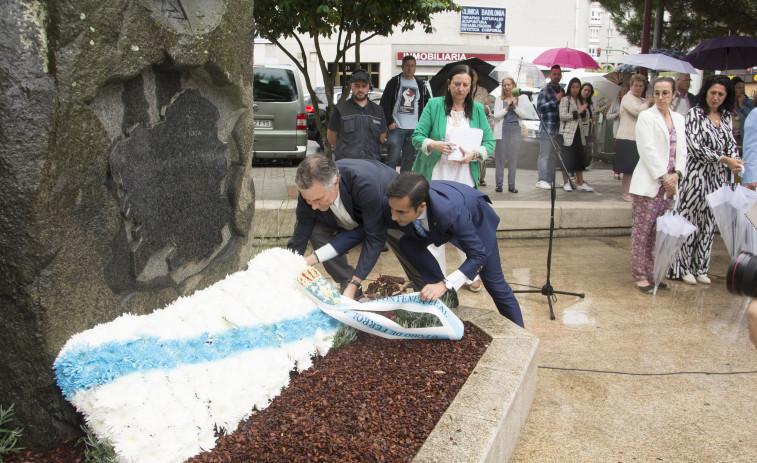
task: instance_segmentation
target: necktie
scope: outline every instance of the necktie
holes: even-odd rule
[[[416,219],[413,221],[413,225],[418,236],[425,238],[429,237],[423,228],[422,228],[420,219]]]

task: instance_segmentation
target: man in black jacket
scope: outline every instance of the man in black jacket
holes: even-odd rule
[[[424,82],[419,79],[415,78],[416,62],[414,56],[406,55],[402,61],[402,72],[388,81],[384,90],[380,103],[385,115],[388,131],[387,140],[388,150],[386,165],[394,169],[400,163],[400,172],[411,171],[416,155],[416,151],[412,144],[411,139],[419,118],[429,98]]]

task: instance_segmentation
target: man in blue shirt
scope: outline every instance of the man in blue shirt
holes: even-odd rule
[[[745,186],[753,190],[757,190],[757,111],[751,111],[744,122],[742,126],[744,130],[743,149],[743,154],[742,158],[745,163],[742,177],[742,181]]]
[[[547,189],[551,189],[551,184],[554,180],[554,160],[552,156],[553,151],[554,151],[550,136],[554,137],[557,133],[559,126],[559,104],[564,94],[563,90],[559,84],[562,77],[562,72],[559,65],[555,65],[551,67],[550,76],[550,82],[545,88],[540,91],[537,101],[537,109],[541,115],[543,122],[540,133],[540,151],[537,164],[538,174],[537,188]]]
[[[416,59],[411,55],[406,55],[402,61],[402,73],[392,78],[387,82],[379,104],[384,111],[388,130],[387,138],[388,152],[385,164],[394,169],[399,164],[402,172],[411,171],[416,155],[416,151],[412,144],[412,135],[429,97],[424,82],[415,77],[416,67]]]

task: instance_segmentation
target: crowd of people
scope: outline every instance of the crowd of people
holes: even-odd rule
[[[495,193],[504,192],[504,167],[508,167],[507,190],[517,194],[516,171],[525,114],[519,106],[513,77],[502,78],[500,96],[490,97],[473,68],[462,64],[451,67],[442,96],[430,97],[423,82],[415,77],[415,59],[409,55],[402,61],[402,72],[390,80],[378,105],[367,99],[371,75],[360,69],[351,78],[352,96],[337,106],[328,125],[328,141],[335,146],[335,162],[321,156],[306,159],[298,168],[296,182],[298,188],[297,225],[288,247],[303,254],[309,241],[315,251],[306,258],[310,265],[321,261],[347,297],[359,297],[364,280],[386,246],[392,249],[422,299],[432,301],[446,294],[453,302],[463,285],[475,293],[485,287],[502,315],[523,326],[520,308],[502,272],[496,242],[497,216],[479,188],[485,184],[485,161],[495,157]],[[656,78],[650,87],[645,76],[636,74],[621,85],[616,102],[606,110],[607,120],[612,121],[616,152],[613,167],[615,177],[623,182],[622,200],[632,202],[631,274],[638,290],[649,294],[654,288],[653,268],[657,217],[674,208],[697,228],[684,244],[666,276],[691,284],[709,284],[708,269],[716,224],[705,197],[742,173],[746,187],[757,189],[757,161],[741,160],[757,153],[757,119],[753,101],[745,95],[743,81],[718,75],[706,79],[697,96],[689,93],[690,75]],[[595,191],[582,176],[591,161],[591,145],[598,113],[593,104],[594,86],[573,77],[565,90],[560,85],[563,70],[557,64],[550,69],[549,82],[540,92],[535,106],[541,117],[537,188],[554,189],[557,159],[565,191]],[[450,242],[456,247],[462,264],[448,272],[444,244]],[[455,133],[479,131],[480,140],[476,146],[457,146]],[[358,243],[364,243],[357,265],[352,268],[343,255]],[[386,163],[381,163],[380,148],[385,139],[390,143]]]

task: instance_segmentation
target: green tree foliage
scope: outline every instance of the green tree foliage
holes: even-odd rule
[[[279,47],[297,66],[304,76],[313,102],[317,101],[306,63],[308,56],[302,42],[302,35],[313,41],[328,100],[327,121],[333,109],[333,88],[338,69],[338,63],[344,61],[349,48],[356,47],[356,60],[359,64],[359,44],[377,36],[387,36],[397,30],[404,32],[420,27],[427,33],[432,33],[431,14],[447,11],[458,11],[462,9],[451,0],[363,0],[359,1],[339,0],[322,0],[315,2],[308,0],[255,0],[256,33]],[[336,52],[325,57],[321,42],[322,38],[335,39]],[[318,106],[314,105],[316,125],[326,141],[326,127],[321,127]],[[280,40],[294,38],[299,50],[286,49]],[[349,92],[342,92],[344,97]]]
[[[703,41],[711,38],[728,35],[741,35],[754,36],[757,31],[757,0],[652,0],[652,21],[650,31],[654,29],[655,11],[660,1],[666,14],[664,18],[660,47],[674,49],[686,53]],[[644,8],[645,0],[598,0],[603,8],[610,12],[614,23],[619,31],[632,45],[641,46]]]

